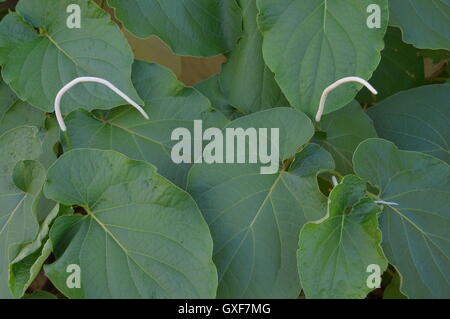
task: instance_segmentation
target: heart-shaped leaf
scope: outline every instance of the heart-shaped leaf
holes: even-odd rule
[[[368,111],[369,116],[373,119],[376,129],[380,137],[393,141],[399,147],[404,150],[419,151],[432,155],[449,163],[450,161],[450,149],[449,145],[450,137],[449,123],[450,117],[450,109],[448,106],[450,99],[450,84],[442,84],[426,86],[399,93],[391,97],[371,108]]]
[[[144,109],[150,115],[150,120],[146,120],[131,106],[120,107],[107,113],[93,114],[78,110],[70,114],[66,119],[70,141],[74,148],[90,148],[113,149],[135,159],[148,161],[157,167],[159,173],[184,188],[186,184],[186,177],[191,164],[175,164],[171,158],[171,147],[178,142],[171,140],[171,133],[177,128],[184,127],[193,132],[194,119],[204,120],[204,126],[212,126],[223,127],[227,121],[221,114],[213,110],[208,99],[194,89],[186,87],[180,83],[172,72],[158,65],[144,62],[136,62],[133,69],[133,80],[146,105]]]
[[[131,160],[114,151],[80,149],[65,153],[49,170],[44,191],[47,197],[66,205],[77,205],[83,207],[87,215],[65,216],[59,217],[50,231],[50,238],[57,258],[56,262],[45,267],[46,274],[60,291],[70,298],[215,298],[217,283],[217,273],[212,261],[212,240],[207,226],[196,204],[188,194],[157,174],[153,166],[145,162]],[[77,265],[81,271],[81,288],[67,286],[69,265]]]
[[[223,65],[220,77],[220,84],[230,104],[246,115],[247,114],[278,106],[288,106],[288,103],[275,80],[274,75],[265,64],[262,54],[262,36],[257,27],[257,23],[256,18],[258,13],[255,0],[239,0],[238,2],[243,11],[243,21],[244,33],[238,44],[237,48],[228,55],[228,62]]]
[[[344,178],[341,184],[335,187],[329,196],[328,211],[327,217],[319,221],[306,224],[300,232],[299,249],[297,253],[299,273],[306,298],[333,298],[365,298],[373,288],[368,287],[367,280],[370,273],[366,272],[370,265],[379,266],[380,277],[388,265],[380,245],[381,241],[381,233],[378,227],[378,213],[382,210],[366,194],[366,187],[365,182],[356,176],[350,175]]]
[[[65,84],[79,76],[91,76],[105,78],[137,102],[141,101],[131,83],[131,67],[133,60],[131,50],[119,28],[112,22],[109,16],[92,1],[84,0],[36,0],[32,1],[19,1],[15,12],[8,14],[0,23],[0,61],[4,80],[17,94],[19,98],[47,112],[53,111],[53,105],[56,94]],[[97,109],[109,109],[124,103],[121,98],[107,88],[98,84],[89,83],[76,86],[62,100],[63,114],[80,107],[88,110]],[[80,28],[70,28],[67,23],[68,18],[67,9],[70,5],[79,5],[81,23]]]
[[[449,282],[450,274],[450,214],[449,210],[450,204],[450,167],[444,162],[427,154],[398,150],[393,143],[380,139],[368,139],[357,148],[353,159],[355,172],[380,190],[380,199],[395,203],[399,205],[390,204],[385,206],[381,219],[380,224],[383,235],[382,247],[390,263],[398,269],[403,279],[402,289],[409,298],[447,298],[450,294],[450,286]]]
[[[338,79],[348,76],[357,76],[368,79],[376,68],[380,60],[380,52],[384,46],[383,39],[388,23],[388,5],[387,0],[312,0],[308,1],[300,0],[257,0],[259,11],[259,25],[264,37],[263,47],[264,59],[271,70],[275,73],[275,77],[290,103],[312,117],[316,113],[323,90]],[[338,89],[329,96],[326,109],[328,113],[345,106],[354,98],[361,87],[361,84],[350,84]],[[373,4],[380,6],[380,28],[369,28],[367,24],[370,15],[367,11],[368,7]]]
[[[391,19],[390,24],[402,28],[404,41],[411,44],[418,48],[431,49],[443,49],[450,50],[450,0],[404,0],[400,1],[390,1],[390,7]]]
[[[297,248],[299,231],[305,222],[319,219],[325,215],[326,199],[319,190],[316,176],[319,171],[326,169],[332,169],[334,165],[331,156],[317,145],[311,144],[296,155],[293,164],[286,163],[278,173],[270,175],[262,175],[260,171],[261,164],[195,164],[189,173],[188,190],[196,200],[208,223],[214,240],[214,260],[218,268],[219,276],[218,298],[294,298],[299,295],[301,288],[298,279],[295,252]],[[280,128],[280,160],[284,161],[294,155],[297,149],[307,142],[313,134],[312,124],[304,114],[290,108],[275,108],[239,118],[231,123],[227,128]],[[263,140],[258,140],[260,146]]]
[[[241,12],[235,1],[221,0],[216,1],[206,0],[187,0],[183,1],[175,0],[108,0],[108,4],[116,10],[116,16],[125,26],[129,30],[138,37],[145,38],[151,35],[156,35],[169,45],[178,55],[204,56],[212,56],[229,51],[234,47],[241,34]]]

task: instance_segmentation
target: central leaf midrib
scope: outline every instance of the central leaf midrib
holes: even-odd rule
[[[159,281],[142,268],[142,266],[129,254],[129,250],[124,246],[122,244],[102,222],[95,215],[89,208],[85,207],[84,207],[89,217],[90,217],[104,230],[106,234],[110,236],[113,240],[123,251],[126,255],[128,259],[129,258],[146,274],[150,276],[155,283],[169,295],[167,296],[172,296],[172,295],[163,285],[159,283]],[[132,279],[134,283],[134,279],[132,278]]]

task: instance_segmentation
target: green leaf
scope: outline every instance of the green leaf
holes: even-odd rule
[[[25,125],[41,127],[43,125],[45,118],[45,113],[29,105],[29,104],[18,99],[14,92],[4,83],[0,83],[0,135],[11,129]]]
[[[308,1],[300,0],[257,0],[259,11],[259,26],[264,36],[263,49],[264,59],[269,67],[275,74],[276,79],[290,103],[312,117],[317,111],[321,94],[325,88],[337,80],[347,76],[358,76],[368,80],[380,61],[380,53],[384,45],[383,39],[388,23],[388,5],[387,0],[312,0]],[[356,96],[357,91],[361,88],[361,84],[350,84],[342,87],[330,94],[325,112],[329,113],[345,106]],[[381,8],[381,28],[371,29],[367,27],[367,20],[370,15],[367,11],[369,4],[378,4]]]
[[[380,137],[393,141],[398,147],[405,150],[418,151],[432,155],[449,163],[450,161],[450,132],[449,128],[450,114],[450,110],[448,106],[450,99],[450,84],[443,84],[441,85],[432,85],[421,87],[397,94],[369,109],[368,114],[373,120],[377,131]]]
[[[365,113],[357,102],[355,101],[337,111],[323,116],[319,125],[320,130],[313,141],[319,144],[332,154],[336,164],[336,170],[343,175],[353,173],[352,162],[352,157],[355,150],[361,142],[368,138],[377,137],[377,134],[373,125],[372,121]]]
[[[350,175],[345,177],[341,183],[333,189],[329,196],[328,211],[327,217],[319,221],[306,224],[300,232],[299,249],[297,253],[299,273],[306,298],[336,299],[341,298],[365,298],[373,288],[369,288],[367,284],[369,274],[367,270],[369,265],[376,265],[380,267],[381,273],[387,268],[387,262],[380,245],[381,241],[381,233],[378,227],[378,213],[382,210],[366,194],[366,183],[356,176]]]
[[[260,173],[260,163],[252,164],[195,164],[189,174],[188,189],[200,207],[209,225],[214,240],[214,261],[218,268],[219,276],[218,298],[297,298],[301,289],[297,274],[295,255],[298,241],[298,233],[305,222],[318,219],[325,215],[326,199],[319,190],[316,176],[320,170],[332,169],[334,165],[331,156],[317,145],[310,144],[296,155],[293,164],[276,174],[264,175]],[[239,118],[231,123],[227,128],[280,128],[280,159],[285,160],[293,156],[298,148],[307,142],[313,134],[313,128],[308,118],[303,114],[291,108],[275,108]]]
[[[422,56],[418,55],[418,50],[411,45],[407,44],[402,41],[401,32],[398,28],[389,27],[385,39],[385,48],[381,53],[382,58],[380,64],[369,81],[378,91],[378,95],[374,95],[364,87],[357,96],[359,103],[368,104],[381,101],[390,96],[400,91],[416,87],[425,83],[424,66],[424,60]]]
[[[384,289],[383,298],[384,299],[407,299],[407,297],[402,293],[400,289],[401,285],[401,278],[398,272],[395,272],[388,286]]]
[[[47,112],[53,111],[53,105],[56,94],[64,85],[79,76],[93,76],[107,79],[137,102],[141,101],[131,83],[131,67],[133,60],[132,54],[124,36],[106,13],[92,1],[84,0],[36,0],[34,1],[19,1],[15,12],[7,15],[0,23],[0,61],[4,80],[17,94],[19,98]],[[107,88],[99,84],[87,83],[77,86],[64,96],[61,104],[63,113],[67,113],[72,110],[80,107],[88,110],[97,109],[107,109],[124,104],[121,98]],[[81,28],[69,28],[66,23],[69,15],[66,10],[70,4],[79,5],[81,10]]]
[[[60,128],[54,116],[47,116],[40,132],[39,136],[42,142],[43,153],[37,160],[47,168],[56,161],[57,157],[57,146],[60,142]]]
[[[245,114],[252,113],[266,109],[279,106],[288,106],[289,104],[274,79],[274,75],[265,64],[262,53],[262,36],[257,27],[257,9],[255,0],[239,0],[238,2],[243,11],[243,23],[244,33],[238,44],[238,47],[228,55],[228,62],[223,65],[219,81],[230,104]]]
[[[131,160],[114,151],[79,149],[66,153],[49,169],[44,191],[47,197],[64,204],[82,206],[88,215],[67,216],[59,217],[50,231],[50,237],[57,259],[55,263],[45,266],[46,274],[57,288],[70,298],[214,298],[217,286],[217,275],[212,260],[212,240],[207,226],[196,204],[188,194],[155,173],[155,168],[149,163]],[[68,278],[67,265],[79,265],[81,272],[81,288],[70,288],[65,284]]]
[[[39,232],[33,241],[22,248],[15,259],[10,263],[9,270],[9,283],[11,291],[14,297],[19,298],[23,296],[26,290],[39,273],[45,260],[51,255],[52,247],[51,243],[48,239],[48,234],[50,225],[59,213],[60,209],[59,204],[56,204],[55,206],[40,226]]]
[[[191,164],[175,164],[171,158],[171,148],[178,141],[171,141],[172,130],[181,127],[189,128],[192,133],[194,121],[203,119],[206,126],[223,127],[227,121],[224,117],[217,119],[215,115],[222,116],[212,109],[209,100],[193,88],[188,88],[178,81],[172,72],[156,64],[151,64],[144,62],[136,62],[133,69],[133,81],[140,94],[144,98],[146,106],[144,108],[150,117],[150,121],[145,119],[131,106],[120,107],[107,113],[93,114],[78,110],[70,114],[66,119],[70,141],[74,148],[88,148],[113,149],[135,159],[148,161],[157,167],[159,173],[184,188],[186,184],[186,177]]]
[[[19,127],[0,136],[0,298],[12,298],[8,288],[8,272],[9,262],[16,257],[20,245],[32,241],[37,233],[39,225],[34,212],[34,205],[45,177],[45,171],[41,164],[34,161],[20,162],[24,160],[32,160],[38,157],[42,151],[36,128],[28,127]],[[16,166],[19,161],[20,165]]]
[[[183,1],[175,0],[108,0],[108,4],[115,9],[116,17],[135,35],[141,38],[145,38],[151,35],[156,35],[166,42],[178,55],[203,56],[212,56],[229,51],[234,47],[241,34],[241,12],[235,1],[221,0],[217,1],[205,0],[187,0]]]
[[[443,49],[450,50],[450,0],[404,0],[400,1],[390,1],[391,25],[399,27],[402,29],[404,41],[413,45],[418,48],[429,49]]]
[[[396,267],[403,278],[402,289],[409,298],[448,298],[450,294],[449,280],[450,276],[450,236],[448,231],[450,227],[450,214],[448,208],[450,204],[450,168],[445,162],[423,153],[398,150],[393,143],[380,139],[368,139],[360,145],[356,151],[353,159],[355,172],[380,190],[379,197],[385,201],[397,203],[399,205],[386,205],[380,221],[381,228],[383,235],[383,249],[390,263]]]
[[[213,107],[224,114],[226,118],[232,120],[238,117],[243,115],[231,105],[228,100],[225,96],[219,82],[219,75],[211,77],[206,80],[195,85],[196,89],[210,100]]]

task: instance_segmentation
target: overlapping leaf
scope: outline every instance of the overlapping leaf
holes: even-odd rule
[[[41,127],[43,126],[45,118],[45,113],[33,107],[17,98],[15,94],[3,81],[0,85],[0,135],[11,129],[21,126],[26,125]]]
[[[48,238],[49,229],[51,224],[58,214],[62,215],[71,213],[71,209],[63,207],[61,207],[61,213],[59,204],[56,204],[52,211],[47,216],[40,226],[39,232],[33,241],[22,248],[15,259],[11,262],[9,270],[9,283],[12,294],[17,298],[23,296],[26,290],[40,272],[43,264],[50,255],[52,250],[52,245]]]
[[[183,126],[193,132],[193,120],[205,120],[204,127],[209,125],[223,127],[227,121],[221,114],[213,110],[208,99],[194,89],[183,86],[170,71],[160,66],[143,62],[136,62],[134,66],[133,80],[137,89],[145,101],[145,109],[150,116],[150,120],[144,119],[139,112],[130,106],[119,107],[108,113],[91,114],[80,110],[72,112],[66,119],[71,144],[75,148],[88,148],[113,149],[135,159],[145,160],[153,164],[158,168],[158,172],[180,186],[185,187],[187,174],[190,164],[176,165],[171,158],[171,148],[177,142],[171,140],[172,130]]]
[[[212,240],[207,226],[197,206],[189,195],[156,173],[154,166],[145,162],[131,160],[114,151],[80,149],[65,153],[49,170],[45,187],[46,196],[66,205],[82,206],[88,215],[64,216],[58,218],[49,233],[57,259],[55,263],[45,267],[46,274],[61,292],[73,298],[215,298],[217,284],[217,275],[212,260]],[[81,288],[69,288],[66,284],[69,275],[66,271],[68,265],[79,265],[81,272]]]
[[[401,91],[413,88],[421,85],[425,83],[424,65],[424,58],[418,54],[418,50],[411,45],[407,44],[402,41],[401,31],[397,28],[389,27],[385,37],[385,48],[381,53],[381,61],[369,82],[378,90],[378,95],[373,95],[370,91],[365,88],[361,90],[357,97],[358,101],[365,104],[370,104],[374,102],[381,101],[390,96]]]
[[[329,85],[341,78],[348,76],[357,76],[368,79],[376,68],[380,60],[380,52],[383,48],[383,38],[388,22],[388,7],[387,0],[313,0],[309,1],[299,0],[257,0],[259,11],[259,25],[264,37],[263,48],[264,58],[268,66],[275,74],[275,78],[292,105],[312,116],[316,113],[322,91]],[[331,112],[347,105],[355,96],[361,85],[349,84],[332,93],[328,99],[326,112]],[[369,14],[366,9],[372,4],[380,5],[381,11],[380,28],[370,29],[367,25]]]
[[[377,265],[382,273],[387,268],[387,262],[380,245],[381,241],[381,233],[378,227],[378,215],[380,208],[366,194],[366,183],[356,176],[350,175],[344,178],[341,184],[335,187],[329,196],[328,211],[327,217],[317,222],[309,223],[303,227],[300,234],[298,256],[299,273],[304,292],[307,298],[365,298],[372,289],[367,286],[367,270],[369,265]]]
[[[22,244],[32,241],[38,232],[39,225],[35,213],[34,206],[43,184],[45,176],[45,169],[36,161],[20,162],[24,160],[32,160],[38,157],[42,151],[37,129],[30,127],[19,127],[0,136],[0,298],[12,298],[8,283],[8,272],[9,264],[16,255]],[[16,167],[19,162],[23,164]]]
[[[288,106],[286,99],[275,81],[274,75],[265,64],[262,54],[262,36],[257,27],[257,9],[255,0],[239,0],[238,2],[243,11],[243,24],[244,32],[243,36],[239,42],[237,48],[228,55],[228,62],[222,68],[222,72],[220,75],[220,84],[230,104],[245,114],[253,113],[265,109],[281,106]]]
[[[212,56],[229,51],[234,48],[237,40],[241,34],[241,12],[235,1],[221,0],[216,1],[206,0],[187,0],[183,1],[175,0],[108,0],[109,5],[115,8],[117,18],[135,35],[142,38],[155,34],[168,44],[178,54],[196,56]]]
[[[413,44],[416,48],[433,49],[443,49],[450,50],[450,0],[403,0],[401,1],[395,0],[390,2],[391,19],[390,24],[402,28],[403,36],[405,42]]]
[[[79,76],[93,76],[107,79],[137,102],[141,101],[131,83],[131,67],[133,60],[131,51],[123,35],[107,14],[92,1],[84,0],[36,0],[32,1],[20,0],[16,8],[17,12],[10,13],[0,22],[0,61],[4,80],[17,94],[21,99],[45,111],[52,111],[54,99],[58,91],[68,82]],[[123,104],[123,100],[108,89],[98,84],[90,83],[76,86],[62,100],[62,112],[67,113],[75,108],[94,109],[108,109]],[[81,7],[81,28],[69,28],[67,24],[68,17],[67,9],[72,3]]]
[[[219,82],[219,74],[209,78],[195,85],[195,88],[209,99],[212,105],[215,109],[220,111],[227,118],[231,120],[243,115],[237,109],[230,105],[229,101],[225,96],[222,88]]]
[[[375,127],[380,137],[393,141],[400,148],[405,150],[418,151],[432,155],[449,163],[450,161],[450,132],[449,128],[450,118],[450,110],[449,106],[450,96],[450,84],[441,84],[421,87],[397,94],[369,109],[368,114],[373,119]]]
[[[401,289],[410,298],[447,298],[450,294],[450,238],[449,234],[450,224],[450,188],[450,167],[444,162],[427,154],[398,150],[393,143],[380,139],[368,139],[360,145],[356,151],[353,159],[355,172],[380,190],[380,198],[385,201],[398,203],[385,206],[380,223],[383,236],[383,249],[390,263],[396,267],[401,275],[403,280]]]
[[[319,125],[320,129],[315,138],[314,141],[319,144],[332,154],[336,164],[336,170],[343,175],[348,174],[353,172],[352,165],[352,157],[355,150],[361,142],[368,138],[378,137],[370,117],[369,118],[365,113],[357,102],[355,101],[345,107],[335,112],[323,116]]]
[[[199,205],[209,225],[214,241],[214,260],[218,268],[219,276],[218,298],[294,298],[298,296],[301,289],[297,274],[295,255],[298,239],[298,233],[305,222],[318,219],[325,215],[326,199],[318,189],[316,174],[323,169],[332,169],[334,165],[331,156],[317,145],[311,144],[296,155],[292,165],[284,166],[278,173],[270,175],[261,175],[260,169],[261,163],[251,164],[197,164],[190,170],[188,189]],[[313,127],[305,115],[291,108],[275,108],[239,118],[231,123],[227,128],[280,128],[280,160],[285,160],[293,156],[298,148],[309,140],[313,133]]]

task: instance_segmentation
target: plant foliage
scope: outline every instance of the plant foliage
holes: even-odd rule
[[[106,0],[22,0],[0,16],[0,298],[299,298],[365,298],[376,294],[385,298],[450,298],[450,129],[450,68],[450,0]],[[180,164],[172,160],[173,131],[181,127],[193,132],[199,120],[205,128],[224,135],[223,145],[231,141],[228,130],[278,129],[280,146],[270,148],[277,158],[275,174],[261,174],[262,159],[251,162],[251,151],[241,163],[195,161]],[[171,71],[155,63],[136,60],[128,41],[130,33],[139,38],[158,36],[178,55],[206,58],[223,54],[227,58],[220,73],[192,87],[184,85]],[[68,132],[61,133],[54,112],[56,95],[68,83],[78,77],[105,78],[138,104],[148,116],[148,120],[115,93],[99,83],[80,83],[63,96],[60,104]],[[328,96],[322,121],[313,123],[324,90],[339,79],[353,75],[367,80],[379,90],[377,97],[358,84],[344,84]],[[32,287],[38,277],[50,282],[43,291]],[[194,134],[189,141],[203,147],[206,141]],[[242,139],[247,150],[253,146],[250,139]],[[259,135],[269,145],[273,136]],[[238,153],[238,144],[224,151]],[[378,285],[371,285],[371,278],[379,279]],[[378,278],[369,269],[378,269]]]

